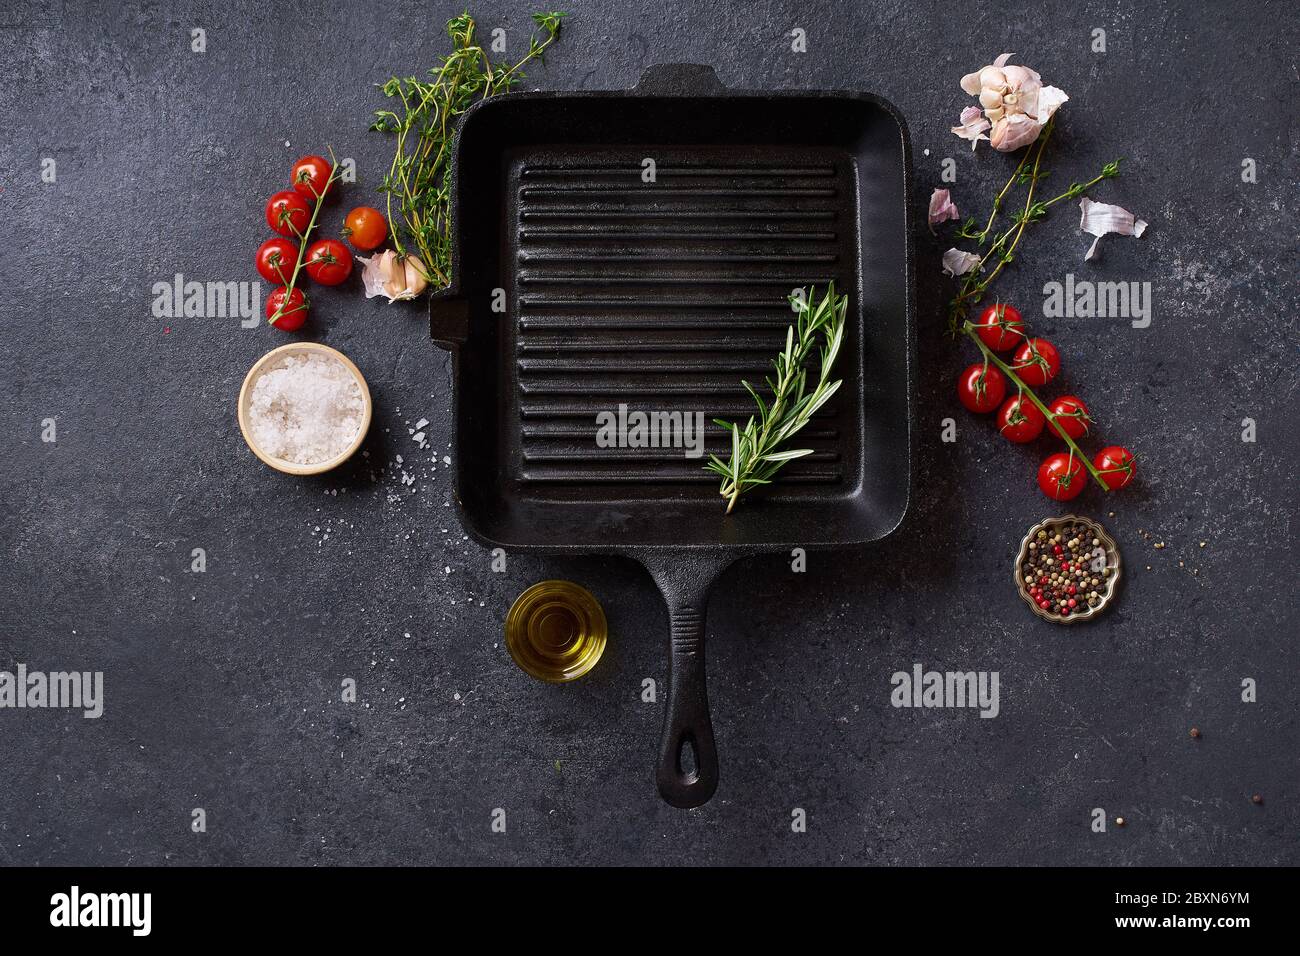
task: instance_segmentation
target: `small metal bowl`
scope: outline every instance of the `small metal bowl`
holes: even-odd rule
[[[1093,619],[1110,604],[1115,595],[1121,574],[1121,559],[1117,544],[1099,523],[1088,518],[1071,514],[1042,521],[1031,528],[1022,541],[1013,569],[1013,578],[1021,596],[1037,616],[1053,623],[1062,624],[1082,623]],[[1041,609],[1030,595],[1021,570],[1028,559],[1030,542],[1036,540],[1037,533],[1044,530],[1050,535],[1060,532],[1064,527],[1082,525],[1100,544],[1097,549],[1104,552],[1104,567],[1110,569],[1110,574],[1099,589],[1100,601],[1096,606],[1076,611],[1068,615],[1062,615]]]
[[[244,380],[238,396],[237,415],[242,435],[249,447],[260,460],[276,470],[293,475],[312,475],[326,472],[340,465],[354,454],[363,442],[371,423],[372,413],[372,401],[366,381],[356,365],[339,351],[323,344],[308,342],[293,342],[274,349],[264,355],[251,367]],[[312,353],[329,356],[339,362],[352,373],[359,385],[363,403],[362,421],[356,436],[346,449],[332,458],[321,462],[307,463],[292,462],[266,453],[255,443],[248,420],[248,412],[253,384],[264,370],[285,357]]]

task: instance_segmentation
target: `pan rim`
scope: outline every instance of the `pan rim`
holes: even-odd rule
[[[716,90],[679,93],[641,91],[637,87],[606,90],[523,90],[477,102],[468,109],[456,126],[452,149],[454,158],[450,225],[452,232],[452,284],[435,296],[449,301],[461,298],[460,179],[456,172],[460,166],[463,136],[488,111],[504,109],[507,104],[524,101],[585,100],[610,98],[665,101],[698,99],[765,98],[820,100],[837,99],[868,104],[881,110],[896,125],[901,149],[902,171],[905,340],[903,351],[907,411],[903,448],[908,473],[901,506],[885,530],[874,536],[835,541],[815,540],[731,544],[721,540],[709,541],[623,544],[616,542],[561,544],[501,541],[483,532],[466,509],[461,496],[462,472],[457,464],[453,497],[462,528],[477,543],[492,548],[542,555],[625,555],[680,552],[703,553],[722,551],[737,558],[799,548],[822,551],[869,546],[892,535],[902,526],[911,510],[915,481],[915,463],[917,340],[916,268],[914,231],[916,224],[911,202],[913,154],[909,127],[903,114],[892,101],[874,92],[838,89],[775,89],[735,88],[723,86]],[[452,348],[452,395],[453,441],[460,450],[460,349]],[[660,66],[694,66],[679,63]]]

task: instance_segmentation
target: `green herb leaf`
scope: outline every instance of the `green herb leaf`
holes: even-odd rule
[[[450,200],[452,172],[451,144],[458,118],[479,101],[511,90],[523,76],[522,67],[531,60],[539,59],[558,36],[564,12],[544,12],[531,15],[542,37],[530,37],[528,54],[512,66],[492,63],[486,50],[475,39],[475,20],[466,12],[447,21],[447,32],[453,50],[428,72],[428,79],[391,77],[381,85],[382,93],[393,101],[391,111],[378,111],[371,129],[395,136],[394,157],[385,183],[390,239],[399,256],[416,255],[432,291],[447,287],[451,280]]]
[[[716,422],[732,432],[731,458],[726,464],[713,455],[704,467],[722,477],[720,491],[730,512],[741,495],[755,486],[766,485],[786,462],[810,454],[813,449],[781,450],[782,443],[796,434],[835,393],[842,382],[828,380],[843,343],[848,297],[837,295],[832,283],[819,300],[814,287],[791,294],[790,301],[797,312],[796,321],[787,330],[784,350],[772,361],[775,375],[765,379],[771,395],[766,402],[747,381],[742,383],[757,405],[758,416],[751,416],[743,429],[733,423],[715,418]],[[820,359],[816,386],[809,392],[807,363],[816,353]]]

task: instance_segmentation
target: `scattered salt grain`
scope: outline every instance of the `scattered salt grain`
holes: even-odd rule
[[[425,418],[421,418],[415,425],[415,430],[421,430],[425,428],[429,425],[429,421]]]
[[[354,374],[334,357],[316,354],[288,356],[259,375],[251,390],[248,417],[254,443],[264,454],[298,464],[314,464],[330,460],[346,450],[360,430],[364,409],[360,386]]]

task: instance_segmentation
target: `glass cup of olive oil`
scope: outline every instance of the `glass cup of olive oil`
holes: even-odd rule
[[[570,581],[549,580],[531,586],[517,598],[506,617],[505,630],[507,648],[519,667],[534,678],[554,683],[562,683],[574,680],[588,673],[601,657],[607,640],[607,622],[602,607],[591,593]]]

